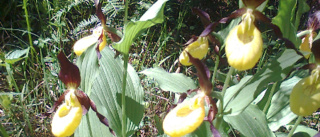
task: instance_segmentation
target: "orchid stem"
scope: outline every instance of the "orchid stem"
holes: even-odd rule
[[[126,119],[127,121],[126,112],[126,103],[125,99],[126,87],[127,71],[128,65],[128,61],[129,57],[128,53],[124,53],[123,56],[124,54],[124,68],[122,88],[122,105],[121,103],[122,107],[122,136],[125,137],[126,137],[126,132],[127,134],[126,130],[127,126]],[[125,6],[125,11],[124,22],[124,26],[126,26],[128,22],[128,3],[131,1],[127,0],[124,0]]]
[[[287,137],[291,137],[293,134],[295,130],[300,123],[303,117],[304,116],[299,116],[295,123],[294,127],[291,129]]]
[[[220,100],[218,112],[218,115],[215,126],[216,129],[219,130],[223,117],[223,111],[224,113],[223,108],[224,110],[223,105],[223,100],[221,100]],[[225,80],[223,88],[221,93],[222,99],[224,98],[224,95],[228,86],[229,86],[230,79],[235,69],[232,67],[230,68]]]
[[[219,61],[220,61],[219,55],[216,55],[216,58],[214,70],[212,76],[212,84],[214,88],[215,82],[215,81],[217,70],[219,65]]]
[[[128,54],[124,54],[124,71],[123,76],[122,91],[122,104],[121,102],[122,108],[122,136],[125,137],[126,137],[126,126],[127,128],[126,124],[127,126],[126,121],[127,117],[126,116],[126,103],[125,99],[126,87],[127,69],[128,65],[128,56],[129,58]]]
[[[264,107],[263,111],[266,115],[266,113],[270,105],[272,97],[275,91],[276,87],[277,87],[279,82],[277,82],[273,84],[272,87],[272,88],[270,92],[271,92],[268,97],[268,99],[265,106]]]

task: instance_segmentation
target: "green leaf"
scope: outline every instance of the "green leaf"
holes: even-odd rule
[[[163,13],[165,4],[167,1],[168,0],[159,0],[151,6],[144,14],[140,19],[139,21],[132,21],[128,22],[124,28],[124,34],[122,38],[119,42],[115,43],[114,43],[113,47],[120,52],[125,53],[123,54],[128,54],[130,46],[131,46],[135,38],[141,34],[144,30],[156,24],[161,23],[164,21],[164,17]]]
[[[297,47],[301,44],[301,40],[296,36],[297,32],[293,23],[291,21],[293,17],[294,19],[294,14],[293,14],[297,0],[281,0],[279,5],[278,12],[277,16],[272,19],[272,23],[278,26],[280,29],[283,35],[283,37],[288,39],[292,42],[293,42],[296,47]]]
[[[298,8],[296,14],[295,20],[295,24],[294,24],[295,26],[295,28],[297,31],[300,24],[300,20],[302,15],[303,14],[309,11],[310,9],[309,5],[306,3],[306,0],[298,0],[298,5],[299,3]]]
[[[86,94],[90,96],[93,82],[98,75],[99,73],[99,68],[98,59],[96,51],[96,45],[94,46],[90,46],[82,55],[77,58],[77,65],[79,69],[81,78],[80,89],[83,90]]]
[[[158,82],[161,89],[167,91],[171,91],[177,93],[183,93],[190,89],[195,89],[197,88],[193,80],[190,78],[181,73],[169,73],[159,67],[157,67],[153,68],[147,69],[139,73],[141,73],[146,75],[149,77],[153,78]]]
[[[265,1],[260,5],[255,9],[261,12],[264,10],[268,2],[268,0]],[[242,1],[243,0],[239,0],[239,8],[243,8],[245,6]]]
[[[295,131],[294,132],[293,136],[291,137],[312,137],[318,133],[319,132],[311,128],[307,127],[303,125],[298,125]],[[286,128],[289,129],[289,127],[293,127],[295,125],[287,125]]]
[[[106,136],[111,137],[113,136],[105,125],[100,122],[94,111],[90,110],[89,110],[87,114],[82,116],[81,122],[79,126],[75,132],[74,135],[76,137],[101,137]]]
[[[261,70],[252,77],[251,76],[247,76],[242,79],[239,84],[238,84],[227,89],[224,99],[224,104],[225,112],[227,112],[231,111],[229,115],[236,115],[240,113],[242,111],[261,93],[266,87],[270,82],[274,82],[279,81],[286,77],[289,72],[291,71],[292,65],[302,57],[302,56],[298,55],[294,50],[290,49],[286,49],[285,51],[281,53],[269,63],[264,66]]]
[[[123,76],[124,70],[123,65],[123,61],[119,58],[114,59],[114,52],[110,48],[106,47],[101,53],[102,57],[100,60],[100,71],[99,75],[95,80],[93,84],[93,88],[90,97],[95,103],[99,112],[106,117],[109,121],[110,126],[117,136],[129,136],[135,132],[138,128],[143,116],[144,112],[143,100],[144,92],[142,87],[140,83],[140,80],[136,72],[131,65],[128,65],[128,70],[126,93],[126,107],[127,125],[125,125],[127,128],[127,135],[122,135],[121,131],[122,125],[121,121],[122,117],[121,104],[121,96]],[[102,132],[99,130],[97,130],[92,127],[93,132]],[[106,126],[104,130],[107,130]]]
[[[15,50],[11,51],[5,55],[5,62],[10,64],[14,64],[15,62],[20,61],[20,60],[25,58],[28,57],[29,49],[30,48],[25,48],[27,49],[19,50]]]
[[[186,135],[185,137],[208,137],[212,136],[212,133],[210,127],[210,123],[205,121],[194,131],[195,132]]]
[[[292,89],[295,85],[295,84],[301,80],[301,78],[297,77],[293,77],[283,82],[280,86],[280,88],[278,92],[274,94],[271,101],[270,108],[269,108],[267,113],[267,117],[269,124],[270,129],[273,131],[277,131],[280,127],[289,123],[297,117],[290,109],[289,102],[289,100]]]
[[[271,130],[269,129],[265,115],[256,105],[249,105],[243,112],[237,115],[231,116],[227,116],[227,115],[223,117],[225,121],[231,124],[233,128],[234,128],[239,131],[239,132],[245,136],[252,137],[258,137],[263,136],[270,137],[275,136]]]

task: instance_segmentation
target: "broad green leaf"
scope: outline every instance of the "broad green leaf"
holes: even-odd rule
[[[216,34],[221,36],[218,38],[222,38],[223,39],[223,43],[224,42],[228,35],[231,30],[232,29],[240,23],[241,19],[239,16],[239,18],[233,19],[229,24],[229,25],[217,33]]]
[[[81,122],[79,126],[75,132],[74,135],[76,137],[101,137],[106,136],[111,137],[113,136],[110,132],[107,127],[100,122],[94,111],[90,110],[89,110],[87,114],[82,116]]]
[[[100,67],[100,71],[98,76],[95,80],[92,87],[91,98],[95,103],[99,112],[107,118],[111,127],[114,131],[117,136],[129,136],[135,132],[138,128],[143,116],[144,111],[143,100],[144,92],[142,87],[140,83],[140,80],[136,72],[131,65],[128,65],[128,75],[126,80],[127,84],[126,91],[126,107],[127,125],[125,125],[127,128],[127,135],[122,135],[121,131],[122,125],[121,121],[122,117],[121,104],[121,96],[123,76],[124,70],[123,65],[123,61],[119,58],[114,58],[114,52],[110,48],[106,47],[101,53],[102,57],[99,61]],[[94,128],[93,132],[102,132],[99,130],[95,130]],[[104,129],[107,130],[107,127]]]
[[[301,40],[296,36],[297,32],[293,23],[291,21],[293,17],[294,19],[294,15],[293,13],[295,9],[295,5],[297,1],[298,0],[281,0],[280,2],[279,0],[279,5],[278,12],[277,16],[272,19],[272,23],[278,26],[280,29],[283,35],[283,37],[288,39],[292,42],[293,42],[296,47],[297,47],[301,44]]]
[[[193,80],[183,74],[179,73],[169,73],[159,67],[157,67],[153,68],[147,69],[139,73],[141,73],[146,75],[149,77],[153,78],[158,82],[161,89],[167,91],[171,91],[177,93],[183,93],[190,89],[195,89],[197,88]]]
[[[294,50],[290,49],[286,49],[285,51],[281,53],[269,63],[268,63],[257,73],[254,76],[249,79],[250,76],[247,76],[241,80],[238,84],[227,89],[224,99],[224,104],[225,112],[230,112],[229,116],[230,115],[236,115],[240,113],[242,111],[261,93],[266,87],[270,82],[274,82],[279,81],[286,77],[289,72],[291,71],[292,65],[302,57],[302,56],[298,55]]]
[[[210,123],[205,121],[194,131],[195,132],[185,135],[185,137],[208,137],[212,136],[212,133],[210,129]]]
[[[310,9],[309,5],[306,3],[306,0],[298,0],[298,6],[295,19],[295,25],[294,23],[295,27],[295,28],[297,31],[300,24],[300,20],[302,15],[303,14],[309,11]]]
[[[282,83],[279,90],[272,98],[270,106],[267,113],[267,117],[269,124],[270,129],[273,131],[277,131],[280,127],[289,123],[297,117],[290,109],[289,102],[290,94],[292,90],[292,89],[298,81],[302,79],[298,77],[293,77],[287,80]]]
[[[161,23],[164,21],[164,17],[163,13],[165,5],[165,3],[168,1],[166,0],[159,0],[151,6],[144,14],[140,19],[139,21],[132,21],[128,22],[124,28],[124,33],[122,38],[119,42],[115,43],[114,43],[113,47],[120,52],[125,53],[123,54],[128,54],[130,46],[131,46],[135,38],[141,34],[144,30],[156,24]]]
[[[207,122],[203,122],[194,132],[186,135],[183,137],[208,137],[212,136],[212,133],[210,129],[210,123]],[[161,135],[157,137],[171,137],[165,134]]]
[[[256,105],[253,105],[251,104],[241,113],[237,115],[231,116],[223,116],[224,120],[232,125],[232,127],[239,131],[239,132],[245,136],[250,137],[259,137],[263,136],[267,137],[271,137],[275,136],[271,130],[269,129],[265,115]]]
[[[19,50],[15,50],[11,51],[5,55],[5,62],[10,64],[14,64],[15,62],[20,61],[20,60],[25,58],[28,57],[29,48],[25,48],[27,49]]]
[[[80,89],[84,91],[86,94],[90,96],[93,82],[98,75],[99,73],[99,67],[97,53],[95,48],[97,47],[95,46],[91,46],[80,56],[77,59],[77,65],[80,71],[81,81],[80,85]]]
[[[302,125],[298,125],[295,131],[294,132],[293,137],[312,137],[318,133],[319,132],[315,130],[306,126]],[[286,127],[288,130],[290,126],[291,129],[294,125],[287,125]]]

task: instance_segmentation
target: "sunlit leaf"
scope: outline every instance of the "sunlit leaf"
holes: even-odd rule
[[[124,33],[122,38],[119,42],[115,43],[114,43],[113,47],[120,52],[125,53],[123,54],[128,54],[130,47],[132,44],[135,38],[141,34],[144,30],[156,24],[161,23],[164,21],[164,17],[163,13],[165,5],[165,3],[168,1],[166,0],[159,0],[151,6],[144,14],[140,19],[139,21],[132,21],[128,22],[124,28]]]
[[[93,82],[98,75],[99,73],[99,67],[97,54],[95,48],[97,47],[95,46],[91,46],[86,50],[84,54],[83,54],[77,58],[77,65],[80,70],[81,81],[80,85],[80,89],[84,91],[88,96],[90,96]]]
[[[249,105],[243,112],[237,115],[231,116],[224,116],[224,120],[232,125],[232,127],[239,131],[239,132],[245,136],[252,137],[256,136],[257,137],[264,136],[268,137],[272,137],[275,136],[271,130],[269,129],[265,115],[256,105]]]
[[[135,132],[138,128],[143,116],[144,111],[143,100],[144,93],[141,85],[140,80],[137,74],[131,65],[128,65],[128,70],[126,93],[126,101],[127,131],[127,135],[122,135],[121,130],[122,127],[121,122],[122,116],[121,101],[122,81],[124,70],[123,65],[123,61],[119,58],[114,59],[114,52],[110,48],[106,47],[101,53],[100,66],[100,71],[93,84],[90,98],[94,101],[96,105],[99,112],[106,117],[109,121],[110,126],[117,136],[129,136]],[[101,131],[93,129],[93,132],[99,132]],[[107,128],[104,129],[107,130]]]
[[[314,134],[315,136],[318,132],[315,130],[309,127],[302,125],[298,125],[295,131],[294,132],[293,136],[291,137],[314,137]],[[288,129],[293,127],[293,125],[287,125],[286,128]]]
[[[300,20],[302,15],[303,14],[309,11],[310,9],[309,5],[306,3],[306,0],[298,0],[298,6],[295,18],[295,23],[294,23],[296,30],[297,30],[300,24]]]
[[[153,68],[147,69],[139,73],[141,73],[146,75],[149,77],[153,78],[158,82],[161,89],[167,91],[171,91],[177,93],[182,93],[187,92],[187,90],[193,89],[197,88],[193,80],[183,74],[179,73],[169,73],[162,69],[163,68],[155,67],[157,68]]]
[[[236,115],[240,113],[242,111],[261,93],[266,87],[269,83],[270,82],[274,82],[279,81],[286,77],[289,72],[290,72],[294,63],[299,60],[302,56],[298,55],[294,50],[290,49],[286,49],[285,51],[281,53],[269,63],[264,66],[260,71],[253,76],[254,77],[248,78],[251,76],[244,77],[238,84],[227,89],[224,99],[225,112],[232,112],[228,115]]]
[[[295,7],[296,1],[297,0],[281,0],[280,2],[279,0],[279,5],[278,12],[277,16],[272,19],[272,23],[278,26],[280,29],[283,35],[283,37],[289,39],[293,44],[294,42],[295,47],[297,47],[300,45],[301,41],[296,35],[297,34],[297,30],[296,30],[294,25],[291,21],[293,20],[290,20],[294,17],[293,10],[295,10],[294,5]]]
[[[25,58],[28,57],[29,48],[25,48],[27,49],[19,50],[13,50],[6,54],[5,57],[5,62],[10,64],[14,64],[15,62],[20,61],[20,60]]]
[[[295,84],[301,80],[302,79],[298,77],[294,77],[292,78],[287,80],[282,83],[279,90],[272,98],[271,102],[270,107],[268,110],[267,115],[266,115],[268,120],[270,129],[273,131],[275,131],[279,129],[280,127],[285,125],[289,123],[297,117],[290,109],[289,102],[290,92],[291,94],[292,89],[295,85]]]

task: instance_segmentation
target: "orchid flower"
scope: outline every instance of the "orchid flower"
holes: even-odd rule
[[[247,13],[245,13],[242,17],[242,22],[231,30],[228,35],[226,39],[226,45],[225,50],[229,65],[241,71],[244,70],[252,69],[259,60],[262,54],[263,44],[263,43],[260,31],[257,29],[254,23],[255,19],[255,17],[252,13],[252,9],[247,9]]]
[[[292,112],[300,116],[305,116],[310,115],[319,108],[320,108],[320,66],[317,67],[317,68],[312,71],[311,75],[301,80],[293,87],[292,92],[290,96],[290,107]]]
[[[167,114],[163,122],[163,128],[165,133],[170,136],[175,137],[183,136],[187,134],[191,133],[197,129],[205,119],[207,121],[211,124],[211,131],[216,130],[213,126],[212,122],[215,118],[215,114],[217,113],[217,108],[215,102],[210,95],[212,89],[212,85],[209,79],[210,77],[210,73],[208,69],[199,59],[194,57],[187,51],[186,52],[190,62],[197,68],[197,72],[199,79],[200,89],[196,90],[198,93],[190,99],[186,100],[179,104]],[[210,108],[208,116],[205,115],[205,104],[211,107]]]
[[[188,66],[192,65],[191,61],[190,63],[189,61],[189,57],[187,53],[187,52],[192,55],[192,57],[202,60],[200,59],[204,58],[208,51],[208,41],[207,37],[199,37],[198,39],[187,46],[180,55],[179,58],[180,63],[183,65]]]
[[[72,135],[79,125],[81,121],[82,115],[85,115],[90,108],[96,112],[97,116],[102,123],[108,127],[109,127],[108,120],[102,115],[98,112],[95,105],[91,99],[82,91],[77,89],[80,85],[80,73],[78,67],[70,62],[62,52],[58,53],[58,58],[61,68],[59,75],[59,79],[66,85],[67,89],[62,96],[60,96],[58,100],[50,111],[45,114],[50,115],[58,107],[56,112],[53,117],[51,125],[52,129],[53,136],[63,137]],[[110,132],[114,134],[114,132],[109,128]]]

